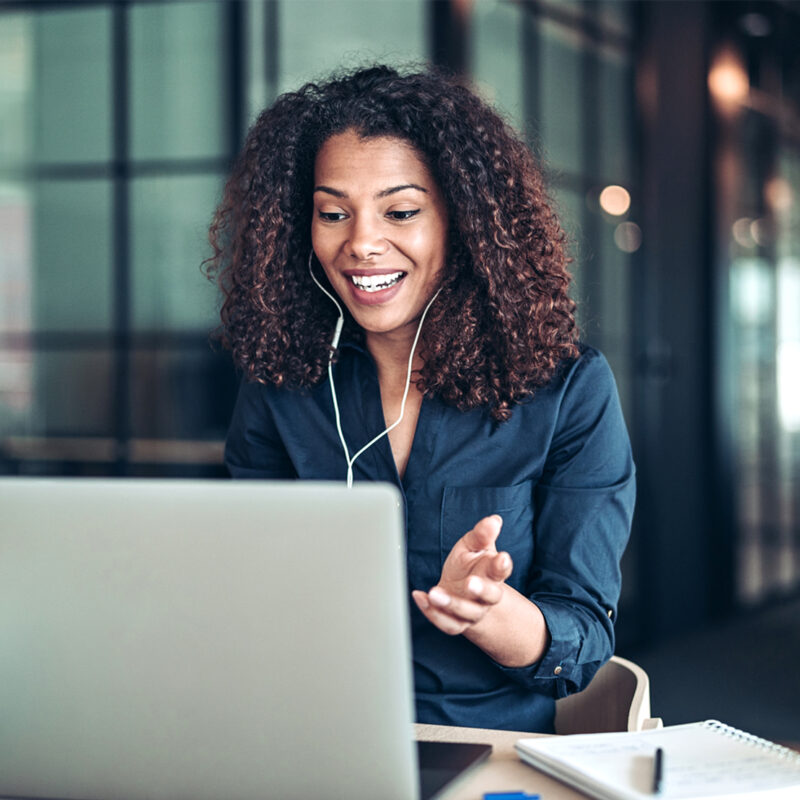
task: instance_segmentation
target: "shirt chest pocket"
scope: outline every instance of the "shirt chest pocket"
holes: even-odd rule
[[[503,519],[503,525],[496,544],[497,550],[509,552],[514,563],[513,573],[508,583],[518,589],[522,586],[533,558],[534,544],[533,524],[534,520],[533,495],[533,481],[529,481],[509,487],[445,487],[442,502],[440,539],[442,564],[455,543],[482,518],[494,514],[499,514]]]

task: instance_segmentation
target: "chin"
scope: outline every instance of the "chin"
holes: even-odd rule
[[[369,334],[382,335],[391,334],[412,326],[414,321],[405,319],[400,320],[396,319],[379,319],[359,320],[358,316],[354,315],[355,320],[364,331]]]

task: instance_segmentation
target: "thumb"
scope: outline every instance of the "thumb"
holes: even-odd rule
[[[465,544],[470,551],[475,552],[479,552],[493,548],[502,527],[502,518],[496,514],[481,519],[463,538]]]

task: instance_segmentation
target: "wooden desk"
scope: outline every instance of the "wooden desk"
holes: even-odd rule
[[[514,744],[518,738],[534,738],[542,734],[420,724],[415,724],[415,731],[417,739],[433,741],[472,742],[492,744],[493,750],[489,760],[478,766],[457,781],[443,796],[443,800],[481,800],[485,792],[518,791],[541,795],[541,800],[587,800],[585,795],[549,777],[520,761],[514,749]],[[784,746],[800,751],[800,742],[791,743],[783,742]]]
[[[444,796],[447,800],[481,800],[485,792],[518,791],[541,794],[542,800],[586,800],[586,796],[549,777],[520,761],[513,747],[517,739],[538,736],[530,733],[421,724],[415,724],[415,731],[418,739],[432,741],[476,742],[493,745],[493,751],[488,761],[476,767],[453,785]]]

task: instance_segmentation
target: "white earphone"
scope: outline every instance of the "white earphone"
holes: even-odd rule
[[[426,306],[421,316],[409,356],[406,382],[401,404],[400,414],[397,420],[370,441],[351,457],[343,434],[336,392],[333,377],[332,363],[334,354],[338,344],[344,322],[344,312],[338,300],[321,284],[313,273],[312,262],[314,255],[313,250],[309,253],[308,268],[313,281],[336,306],[339,314],[331,342],[331,350],[328,363],[328,374],[338,435],[341,443],[347,464],[347,487],[351,489],[353,482],[353,465],[358,457],[379,440],[400,424],[403,418],[406,402],[410,387],[414,353],[421,333],[423,323],[430,307],[442,289],[437,290]]]

